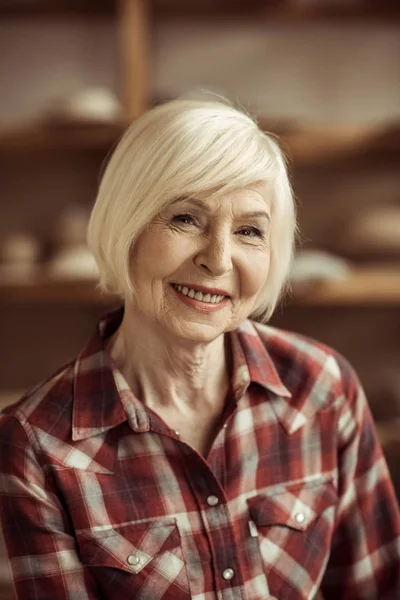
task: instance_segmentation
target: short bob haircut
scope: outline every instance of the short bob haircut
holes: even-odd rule
[[[130,125],[114,151],[104,172],[88,227],[88,243],[98,265],[100,274],[99,286],[103,291],[117,295],[123,299],[134,298],[135,289],[130,274],[130,257],[136,241],[144,229],[162,209],[179,197],[207,193],[215,197],[260,182],[268,182],[271,190],[271,231],[270,235],[271,261],[266,284],[259,294],[251,317],[263,321],[269,320],[286,285],[292,261],[296,227],[295,205],[283,155],[277,143],[272,136],[262,131],[249,115],[224,101],[210,100],[177,99],[151,109]]]

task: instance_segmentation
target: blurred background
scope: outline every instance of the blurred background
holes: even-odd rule
[[[224,96],[248,109],[264,128],[278,135],[288,159],[293,186],[297,198],[301,237],[298,256],[292,274],[292,292],[277,310],[272,324],[317,338],[341,351],[354,365],[366,390],[397,491],[400,498],[400,5],[396,0],[0,0],[0,406],[4,406],[68,360],[73,358],[92,331],[98,316],[116,303],[113,298],[100,297],[95,288],[96,268],[85,246],[85,229],[104,162],[127,125],[148,107],[181,94],[205,89]],[[0,562],[3,599],[6,593],[7,569],[4,557]]]

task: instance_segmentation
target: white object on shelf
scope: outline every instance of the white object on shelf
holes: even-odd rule
[[[400,205],[387,205],[369,207],[358,214],[352,219],[344,230],[342,236],[342,243],[344,248],[348,250],[367,253],[384,254],[395,254],[400,256]]]
[[[299,252],[295,258],[290,277],[290,279],[293,285],[301,285],[311,283],[318,281],[331,280],[341,280],[347,278],[351,271],[351,266],[346,260],[333,254],[319,250],[305,250]]]
[[[57,253],[48,263],[47,270],[50,277],[56,279],[74,279],[97,280],[99,276],[98,267],[92,254],[86,246],[80,245],[78,246],[62,248]]]
[[[98,269],[93,255],[86,244],[86,234],[89,217],[89,211],[85,208],[80,206],[72,205],[62,213],[53,230],[53,241],[55,245],[54,255],[49,261],[47,265],[47,274],[54,279],[76,279],[97,280],[99,275]]]
[[[36,274],[38,270],[38,263],[41,253],[41,244],[34,235],[29,233],[16,231],[4,236],[1,241],[0,246],[0,278],[10,280],[25,280]]]
[[[72,124],[89,123],[112,123],[123,118],[123,111],[122,106],[114,93],[106,87],[92,87],[77,92],[68,98],[60,100],[49,112],[49,118],[58,123]]]

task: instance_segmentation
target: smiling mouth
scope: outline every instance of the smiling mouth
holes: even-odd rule
[[[183,286],[176,284],[171,284],[177,291],[183,295],[201,302],[208,304],[217,304],[223,301],[227,296],[223,295],[204,293],[189,287]]]

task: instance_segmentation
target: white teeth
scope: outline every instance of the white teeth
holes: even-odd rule
[[[209,303],[218,303],[222,301],[225,297],[224,295],[219,295],[215,294],[211,295],[210,293],[203,294],[203,292],[197,291],[187,287],[183,287],[179,285],[173,284],[175,288],[184,295],[202,302]]]

